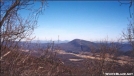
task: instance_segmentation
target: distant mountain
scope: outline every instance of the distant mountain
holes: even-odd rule
[[[41,43],[52,43],[53,41],[53,40],[33,40],[32,43],[40,42]],[[61,40],[57,41],[59,40],[55,40],[54,39],[54,43],[66,43],[70,41],[67,40],[62,40],[64,41]]]
[[[58,46],[62,48],[60,49],[67,51],[68,52],[72,52],[76,53],[81,51],[85,52],[86,51],[90,51],[89,45],[91,45],[89,44],[95,45],[95,43],[88,41],[77,39],[75,39],[67,43],[58,44],[60,45]]]
[[[104,43],[106,42],[102,43],[97,42],[99,43],[97,43],[89,41],[79,39],[75,39],[67,43],[62,43],[57,45],[62,49],[60,50],[64,50],[68,52],[72,52],[76,53],[81,52],[90,52],[91,51],[91,47],[93,47],[97,49],[96,51],[100,52],[99,51],[99,46],[102,45],[107,44],[108,47],[114,46],[109,43]],[[116,42],[112,44],[117,45],[118,45],[120,49],[119,51],[126,52],[132,50],[132,46],[131,48],[130,44],[126,43],[121,44],[121,43]]]
[[[89,44],[95,44],[95,43],[88,41],[79,39],[75,39],[71,41],[68,43],[75,45],[75,46],[78,45],[79,46],[80,45],[89,46]]]
[[[99,46],[102,45],[107,44],[108,48],[109,47],[113,46],[109,43],[104,43],[106,42],[102,43],[96,42],[98,43],[94,42],[88,41],[80,39],[75,39],[73,40],[69,42],[69,40],[67,43],[67,41],[63,43],[62,42],[58,44],[57,44],[55,41],[53,46],[52,40],[51,42],[44,43],[42,42],[38,44],[40,44],[40,48],[46,48],[54,46],[54,47],[52,48],[56,49],[59,48],[57,49],[63,50],[67,52],[79,53],[80,52],[90,52],[92,48],[93,47],[97,49],[94,51],[99,52]],[[120,51],[125,53],[125,52],[129,54],[129,53],[131,53],[126,51],[131,51],[132,50],[132,46],[131,48],[130,44],[126,43],[120,44],[122,43],[115,42],[114,44],[119,46],[120,50]],[[35,43],[30,43],[30,44],[28,47],[26,44],[25,49],[36,49],[34,48],[38,45]]]

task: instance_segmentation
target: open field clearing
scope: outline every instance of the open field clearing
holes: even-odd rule
[[[106,56],[105,61],[112,61],[122,64],[126,64],[130,63],[131,64],[133,60],[133,59],[127,56],[119,56],[121,57],[117,57],[117,60],[113,59],[109,58],[111,57],[107,57]],[[95,56],[89,55],[84,55],[80,54],[70,53],[60,50],[58,50],[54,52],[57,52],[55,53],[62,54],[66,54],[73,55],[77,57],[88,59],[92,59],[101,60],[102,58],[101,59],[99,55]],[[84,59],[82,59],[68,59],[71,61],[80,61]]]

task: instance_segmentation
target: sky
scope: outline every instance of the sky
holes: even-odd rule
[[[120,3],[117,1],[49,1],[47,2],[48,4],[46,8],[42,16],[41,14],[38,20],[38,24],[39,26],[35,29],[34,34],[35,35],[37,40],[58,40],[58,36],[59,36],[59,40],[67,40],[80,39],[92,41],[98,41],[107,38],[110,40],[117,40],[120,36],[121,38],[122,31],[125,31],[129,23],[128,19],[130,18],[129,11],[129,5],[121,5],[120,7]],[[37,5],[38,7],[38,4]]]

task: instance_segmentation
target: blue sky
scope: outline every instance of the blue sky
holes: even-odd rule
[[[38,22],[39,27],[35,29],[34,34],[36,37],[36,39],[43,40],[57,40],[59,34],[59,39],[62,40],[72,40],[77,38],[80,39],[88,40],[93,41],[97,41],[105,39],[107,37],[111,40],[115,40],[121,36],[123,29],[124,31],[129,23],[129,22],[127,18],[130,18],[129,11],[129,5],[124,5],[120,6],[120,3],[117,1],[48,1],[48,7],[46,7],[46,8],[43,15],[40,15]]]

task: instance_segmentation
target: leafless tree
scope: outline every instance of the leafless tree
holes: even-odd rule
[[[132,47],[132,50],[129,50],[132,52],[129,53],[133,60],[131,67],[129,70],[132,71],[134,70],[134,0],[130,0],[129,3],[123,3],[119,1],[121,4],[121,5],[124,4],[129,4],[129,15],[130,13],[129,23],[126,31],[123,31],[123,36],[122,34],[123,38],[122,40],[129,42],[129,43]],[[132,7],[132,11],[131,9]]]
[[[32,0],[34,1],[28,0],[24,0],[26,1],[20,0],[0,0],[0,8],[1,10],[0,19],[1,17],[0,22],[0,42],[1,40],[0,44],[1,48],[0,47],[1,54],[1,58],[6,54],[9,52],[7,52],[5,53],[5,48],[11,48],[13,49],[18,46],[15,45],[19,45],[16,43],[23,40],[30,40],[32,39],[31,36],[32,33],[37,26],[37,21],[38,17],[43,11],[45,7],[45,2],[44,0],[40,1],[36,2],[38,1]],[[40,5],[35,8],[36,7],[34,7],[36,3],[40,3]],[[27,13],[23,14],[22,14],[22,11]],[[26,17],[23,16],[26,14]]]
[[[102,76],[106,74],[103,73],[110,72],[115,72],[120,71],[114,68],[118,68],[116,67],[120,66],[118,62],[118,53],[122,47],[120,44],[123,42],[120,40],[118,40],[118,43],[113,42],[109,42],[106,38],[106,40],[102,41],[97,45],[96,44],[97,48],[93,46],[95,45],[90,45],[91,51],[93,53],[93,57],[96,59],[90,59],[86,61],[85,66],[86,64],[88,71],[87,69],[87,74],[94,75],[98,75]]]
[[[130,18],[132,18],[132,16],[131,7],[133,9],[134,4],[134,0],[129,0],[125,1],[119,0],[118,1],[120,4],[120,6],[124,4],[127,5],[129,5],[129,10]]]
[[[47,5],[45,0],[38,0],[40,1],[32,0],[0,0],[0,7],[1,11],[0,18],[0,51],[1,53],[0,58],[1,64],[5,65],[7,66],[0,66],[4,68],[1,68],[1,74],[6,73],[12,76],[19,74],[20,73],[15,73],[23,67],[18,67],[20,68],[16,69],[15,66],[20,65],[18,66],[24,65],[25,61],[29,60],[30,59],[29,54],[27,55],[23,55],[22,53],[14,52],[20,50],[21,50],[20,41],[30,41],[35,37],[31,37],[32,34],[34,30],[37,26],[37,22],[39,15],[43,14],[43,12],[46,6]],[[5,73],[4,71],[3,73],[3,69],[6,69]],[[23,44],[26,46],[27,44],[28,43]],[[4,67],[10,67],[7,69]],[[23,64],[20,64],[21,63]]]
[[[126,41],[131,45],[132,49],[128,51],[130,52],[129,55],[129,57],[130,55],[133,60],[131,64],[131,66],[129,70],[132,71],[134,71],[134,24],[132,22],[131,24],[131,20],[129,24],[126,32],[123,31],[123,35],[121,36],[123,36],[123,40]]]
[[[130,5],[129,8],[130,17],[128,20],[129,20],[129,22],[128,27],[126,33],[124,30],[123,33],[123,40],[128,41],[132,47],[132,52],[133,50],[132,54],[134,58],[134,0],[130,0],[130,3],[126,3]],[[130,10],[131,9],[132,7],[132,10]],[[122,4],[123,4],[123,3],[122,2]]]
[[[42,48],[38,43],[34,46],[32,46],[33,49],[27,53],[25,53],[21,50],[23,50],[23,46],[29,47],[31,46],[29,42],[30,41],[35,37],[33,37],[31,36],[34,30],[37,26],[37,23],[39,15],[41,15],[45,9],[47,2],[44,0],[4,0],[0,0],[0,7],[1,11],[0,18],[0,50],[1,54],[0,59],[1,64],[0,67],[1,71],[0,75],[5,76],[37,76],[45,76],[43,75],[50,76],[54,76],[59,75],[65,73],[66,69],[67,68],[61,68],[61,60],[57,58],[56,60],[55,55],[56,54],[52,52],[54,49],[54,43],[51,44],[53,45],[49,45],[47,49]],[[37,57],[31,55],[32,51],[34,51],[34,50],[38,51],[41,55]],[[21,41],[25,41],[25,42],[20,44]],[[53,47],[50,47],[51,46]]]

